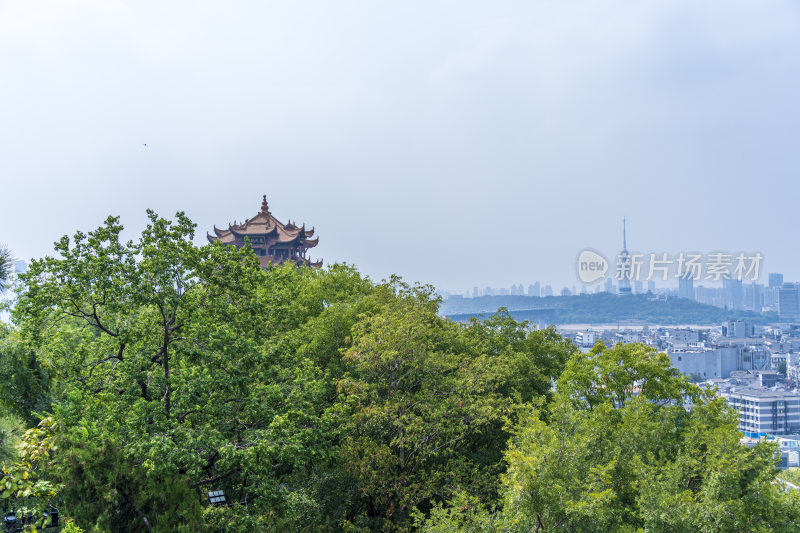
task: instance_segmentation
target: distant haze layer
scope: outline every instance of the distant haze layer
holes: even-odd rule
[[[361,1],[326,2],[90,1],[0,3],[0,163],[0,238],[23,260],[47,254],[61,235],[98,227],[108,214],[120,215],[132,238],[144,226],[146,207],[165,215],[184,210],[198,225],[197,243],[205,242],[205,232],[257,214],[264,193],[276,217],[314,226],[321,240],[311,257],[352,263],[378,280],[393,273],[451,290],[541,281],[557,287],[577,285],[575,259],[588,246],[611,256],[622,247],[622,216],[628,219],[628,248],[645,252],[761,251],[766,272],[784,272],[787,281],[800,279],[800,249],[795,245],[796,205],[800,192],[797,128],[800,117],[800,4],[794,1],[624,2],[464,2],[388,3]]]

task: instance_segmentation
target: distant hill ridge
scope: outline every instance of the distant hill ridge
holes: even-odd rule
[[[758,313],[750,311],[732,311],[682,298],[657,298],[652,295],[638,295],[622,296],[606,293],[580,295],[543,297],[519,296],[486,296],[475,298],[446,298],[440,306],[440,314],[459,320],[473,315],[494,313],[501,307],[507,308],[512,315],[520,318],[535,319],[539,316],[544,321],[559,323],[614,323],[624,321],[638,321],[655,324],[716,324],[732,319],[753,321],[760,325],[779,321],[776,313]]]

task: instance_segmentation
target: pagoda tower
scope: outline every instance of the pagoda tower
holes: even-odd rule
[[[228,245],[233,245],[239,248],[245,245],[246,238],[254,252],[258,256],[261,267],[266,268],[268,264],[278,264],[291,263],[318,268],[322,266],[322,260],[312,262],[307,256],[307,251],[317,245],[319,239],[310,239],[314,234],[314,229],[306,230],[304,224],[299,227],[290,221],[286,225],[276,219],[269,210],[266,195],[264,195],[259,213],[239,224],[235,222],[229,225],[227,229],[220,229],[214,226],[214,235],[206,234],[210,243],[217,242]]]

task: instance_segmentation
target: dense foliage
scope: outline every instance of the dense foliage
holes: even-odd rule
[[[522,403],[546,397],[574,348],[550,330],[533,332],[502,314],[488,321],[459,326],[436,315],[438,302],[430,287],[406,285],[397,278],[377,285],[345,265],[322,271],[289,267],[261,270],[252,252],[219,245],[193,246],[193,224],[180,213],[172,222],[150,213],[150,223],[137,242],[121,242],[119,221],[112,218],[95,231],[56,242],[56,256],[31,263],[13,313],[18,328],[4,331],[2,364],[17,368],[16,378],[2,386],[7,408],[34,425],[39,412],[51,411],[38,461],[46,463],[48,487],[59,487],[54,502],[88,531],[169,531],[307,529],[408,529],[412,509],[426,510],[463,490],[488,502],[499,502],[499,474],[504,470],[502,451],[509,436],[505,428]],[[231,506],[207,506],[204,493],[223,489]],[[14,493],[3,504],[44,506]]]
[[[773,488],[773,450],[766,445],[750,450],[740,447],[732,416],[724,405],[705,396],[669,367],[668,360],[639,345],[582,353],[550,329],[532,330],[503,313],[459,325],[438,315],[439,300],[429,286],[409,285],[396,278],[376,284],[345,264],[318,270],[285,266],[260,269],[252,251],[219,245],[193,246],[194,226],[181,212],[171,221],[149,212],[150,223],[137,241],[122,242],[120,221],[111,217],[98,230],[58,241],[54,256],[33,262],[22,280],[13,314],[15,326],[0,330],[0,367],[9,378],[0,383],[4,413],[0,421],[1,498],[3,509],[34,517],[54,506],[86,531],[404,531],[418,529],[449,531],[605,530],[627,528],[674,530],[782,527],[796,516],[796,502]],[[206,493],[223,490],[228,505],[209,505]],[[696,404],[689,413],[681,405],[686,399]]]
[[[0,245],[0,293],[5,291],[9,283],[13,270],[13,264],[14,260],[12,252],[8,248],[3,245]]]
[[[640,344],[618,345],[610,350],[599,344],[590,353],[573,356],[559,380],[555,400],[544,408],[534,409],[520,423],[506,453],[508,468],[503,477],[504,508],[494,514],[478,506],[464,514],[465,496],[435,510],[428,519],[419,518],[427,531],[585,531],[590,532],[625,531],[704,532],[733,531],[796,531],[800,518],[800,500],[796,491],[785,491],[777,479],[775,445],[763,441],[751,449],[741,445],[736,416],[721,399],[696,387],[670,367],[668,357]]]

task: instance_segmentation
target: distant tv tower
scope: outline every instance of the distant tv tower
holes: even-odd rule
[[[632,291],[630,282],[631,270],[631,260],[627,249],[626,228],[626,218],[623,216],[623,248],[619,255],[618,261],[618,265],[624,265],[622,273],[622,279],[619,280],[618,289],[618,295],[631,295]]]
[[[626,219],[627,218],[623,217],[623,251],[627,252],[626,241]]]

